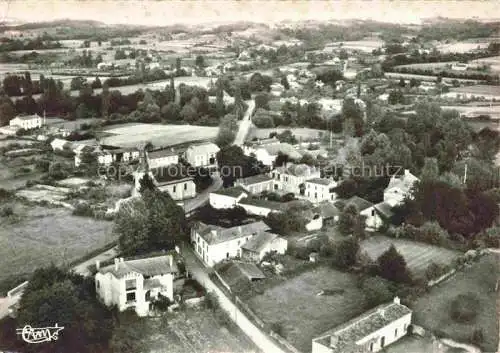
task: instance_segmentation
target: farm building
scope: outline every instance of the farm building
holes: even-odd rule
[[[260,221],[231,228],[224,228],[212,225],[208,225],[200,222],[193,227],[191,231],[191,241],[194,247],[196,254],[204,261],[207,266],[212,266],[226,259],[241,257],[241,246],[252,238],[261,233],[270,229],[264,222]]]
[[[151,304],[161,295],[166,297],[173,301],[173,281],[178,271],[176,263],[171,255],[166,255],[157,257],[125,261],[123,258],[116,258],[115,263],[101,269],[98,261],[96,265],[98,271],[95,276],[96,290],[97,295],[102,302],[108,306],[117,306],[119,311],[123,311],[129,309],[134,309],[139,316],[146,316],[149,312],[151,308]]]
[[[259,175],[251,176],[243,179],[239,179],[235,182],[235,186],[240,186],[248,192],[254,194],[259,194],[265,191],[272,191],[273,185],[273,179],[266,175],[261,174]]]
[[[234,288],[236,288],[254,281],[265,279],[266,277],[262,271],[253,263],[248,263],[240,261],[230,261],[232,262],[221,263],[217,268],[215,272],[221,281],[224,286],[230,291]]]
[[[246,190],[239,186],[235,186],[235,187],[217,190],[210,193],[209,198],[209,202],[212,207],[218,209],[223,209],[232,208],[236,206],[240,200],[248,196]]]
[[[392,303],[384,304],[380,305],[360,316],[355,318],[340,326],[335,328],[312,340],[312,353],[348,353],[371,352],[377,352],[406,335],[412,319],[412,310],[401,304],[397,296]]]
[[[254,237],[244,244],[241,248],[241,256],[243,259],[258,262],[262,261],[265,255],[269,253],[285,254],[287,249],[288,241],[276,234],[267,232],[262,232]]]

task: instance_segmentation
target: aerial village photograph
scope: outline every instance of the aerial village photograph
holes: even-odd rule
[[[0,5],[0,353],[499,353],[500,287],[500,7],[498,1],[270,0],[128,0],[1,0]]]

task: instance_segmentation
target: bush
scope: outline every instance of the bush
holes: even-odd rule
[[[0,217],[8,217],[14,215],[14,212],[12,207],[10,206],[5,206],[0,209]]]
[[[363,280],[361,287],[363,291],[367,303],[367,307],[373,307],[378,305],[389,301],[393,298],[393,294],[387,282],[383,279],[379,277],[371,277]]]
[[[284,338],[286,338],[285,335],[283,324],[279,322],[273,322],[270,326],[271,331],[272,331],[278,335]]]
[[[89,204],[83,202],[76,205],[75,208],[72,213],[73,213],[73,215],[85,217],[94,217],[94,212],[92,208]]]
[[[484,340],[484,335],[482,329],[477,329],[473,331],[470,341],[474,344],[476,345],[480,345]]]
[[[430,281],[439,278],[450,270],[448,266],[438,264],[434,263],[432,263],[427,267],[425,275],[428,281]]]
[[[469,323],[475,320],[476,317],[480,308],[480,302],[478,297],[475,293],[469,292],[471,293],[461,294],[455,297],[455,299],[451,302],[450,311],[450,317],[455,321],[459,323]]]
[[[154,302],[154,307],[159,310],[162,311],[167,311],[169,306],[170,306],[171,302],[169,298],[160,294],[159,294],[157,299]]]

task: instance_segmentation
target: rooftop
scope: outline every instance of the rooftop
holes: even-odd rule
[[[107,266],[100,269],[99,272],[103,274],[109,273],[113,274],[116,278],[120,278],[131,272],[139,273],[145,276],[153,276],[177,272],[177,266],[171,255],[164,255],[155,257],[124,261],[120,262],[117,258],[118,263]]]
[[[314,167],[309,166],[305,164],[291,164],[289,165],[276,168],[276,169],[279,173],[302,177],[305,176],[309,176],[314,173],[318,172],[318,170]]]
[[[213,194],[234,197],[238,197],[242,194],[249,194],[246,190],[239,186],[235,186],[235,187],[226,188],[222,188],[218,190],[210,192]]]
[[[237,183],[248,186],[248,185],[259,184],[257,183],[267,182],[272,180],[272,178],[267,175],[263,174],[257,174],[259,175],[251,176],[246,178],[240,179],[237,180]]]
[[[242,246],[242,249],[245,249],[253,252],[257,252],[258,253],[264,249],[266,245],[270,243],[280,236],[276,234],[267,232],[264,232],[260,233],[251,239]]]
[[[328,218],[332,218],[336,216],[340,213],[339,209],[334,205],[328,201],[322,201],[318,206],[318,208],[322,217],[328,219]]]
[[[272,210],[281,211],[281,210],[285,204],[280,202],[274,201],[270,201],[265,199],[249,198],[245,198],[241,200],[240,200],[239,204],[245,205],[249,205],[254,206],[267,208]]]
[[[268,153],[268,154],[272,156],[276,155],[277,156],[280,152],[287,155],[292,159],[300,159],[302,156],[293,146],[287,143],[281,143],[277,144],[269,144],[261,146],[259,147],[265,149]]]
[[[396,188],[396,187],[406,192],[410,191],[415,182],[419,181],[419,179],[410,172],[407,170],[405,170],[404,175],[400,176],[392,176],[386,189],[387,190],[392,188]]]
[[[151,159],[161,158],[171,156],[177,155],[177,153],[174,149],[170,148],[166,149],[157,150],[149,152],[148,153],[148,158]]]
[[[365,351],[357,343],[372,333],[413,312],[407,307],[398,303],[395,298],[394,302],[380,305],[358,317],[351,320],[346,323],[331,330],[318,337],[314,341],[322,344],[332,349],[332,353],[356,353]],[[332,339],[336,341],[334,346],[331,345]]]
[[[205,153],[205,154],[212,153],[216,153],[220,151],[220,148],[215,144],[211,142],[201,142],[199,143],[191,144],[188,148],[187,150],[199,151]]]
[[[209,225],[199,222],[197,226],[198,227],[197,232],[209,245],[212,245],[221,243],[242,237],[253,235],[263,232],[269,229],[269,228],[264,222],[260,221],[230,228],[225,228],[213,225]]]
[[[306,183],[310,183],[323,185],[327,186],[335,182],[331,179],[319,178],[314,178],[306,181]]]
[[[21,115],[14,117],[21,120],[28,120],[42,118],[37,114],[34,114],[30,115]]]
[[[267,277],[263,273],[255,264],[238,261],[234,261],[232,262],[224,263],[220,265],[217,270],[219,274],[230,287],[246,282],[251,281],[255,279],[263,279]]]
[[[374,206],[376,210],[380,212],[381,214],[387,218],[391,218],[394,214],[392,211],[392,207],[388,204],[384,202],[380,202]]]
[[[359,212],[360,212],[368,208],[373,206],[374,205],[370,202],[362,198],[357,196],[353,196],[347,200],[345,204],[348,205],[355,205]]]

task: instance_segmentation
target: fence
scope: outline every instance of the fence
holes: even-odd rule
[[[273,339],[280,345],[287,350],[292,353],[302,353],[285,339],[270,329],[270,327],[262,321],[252,309],[245,303],[234,293],[232,291],[230,287],[221,277],[215,270],[211,277],[212,281],[220,288],[233,303],[237,306],[239,310],[243,312],[247,318],[260,328],[264,333],[268,335]]]
[[[431,287],[438,284],[447,279],[456,273],[456,271],[457,270],[453,269],[452,270],[433,280],[428,281],[427,287]]]

